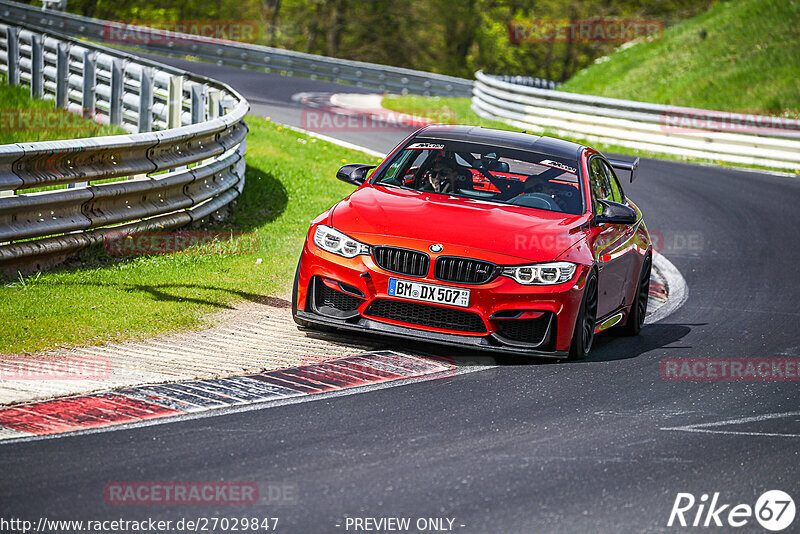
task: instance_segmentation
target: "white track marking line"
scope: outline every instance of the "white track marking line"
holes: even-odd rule
[[[653,257],[653,265],[664,279],[667,290],[667,301],[658,309],[645,319],[645,324],[651,324],[662,320],[676,311],[685,303],[688,298],[688,287],[680,271],[668,260],[661,254],[654,252]]]
[[[380,158],[384,158],[388,155],[368,148],[357,145],[331,137],[316,133],[297,127],[275,122],[285,128],[303,134],[346,148],[363,152],[371,156]]]
[[[713,422],[707,423],[700,423],[675,427],[663,427],[659,430],[672,431],[679,431],[705,433],[756,436],[779,437],[800,437],[800,434],[795,434],[766,432],[719,430],[712,429],[712,427],[718,427],[737,424],[744,424],[752,422],[757,422],[786,417],[793,417],[800,416],[800,412],[790,412],[767,414]]]
[[[0,426],[0,444],[4,441],[11,440],[15,440],[24,439],[35,435],[24,431],[20,431]]]

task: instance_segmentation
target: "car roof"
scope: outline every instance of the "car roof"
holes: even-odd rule
[[[492,145],[513,149],[529,151],[556,157],[577,160],[584,145],[556,138],[520,132],[487,128],[479,126],[442,124],[426,126],[417,133],[415,138],[469,142],[481,144]]]

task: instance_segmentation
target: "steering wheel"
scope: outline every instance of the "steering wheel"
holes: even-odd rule
[[[513,198],[508,201],[509,204],[561,212],[564,211],[555,200],[550,196],[544,193],[523,193]]]

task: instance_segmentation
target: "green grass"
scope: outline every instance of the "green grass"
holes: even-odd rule
[[[116,126],[102,125],[90,120],[86,120],[75,114],[56,108],[53,100],[34,100],[30,98],[30,88],[22,86],[7,86],[4,78],[0,77],[0,144],[7,144],[27,142],[48,141],[76,138],[82,138],[127,133],[121,128]]]
[[[235,301],[267,302],[271,296],[287,297],[297,260],[311,219],[353,190],[352,186],[335,179],[336,170],[345,162],[376,162],[375,158],[303,135],[253,116],[247,118],[249,126],[245,190],[228,220],[206,229],[251,233],[257,240],[257,250],[243,254],[224,252],[235,247],[223,246],[216,253],[198,254],[192,251],[168,255],[128,258],[112,257],[97,249],[90,249],[62,269],[33,276],[6,280],[0,288],[0,353],[29,352],[55,347],[143,337],[176,329],[202,326],[208,313],[226,309]]]
[[[662,40],[639,43],[614,53],[606,59],[579,72],[562,86],[560,90],[672,105],[776,115],[800,116],[800,10],[796,1],[776,0],[733,0],[720,3],[705,13],[667,29]]]

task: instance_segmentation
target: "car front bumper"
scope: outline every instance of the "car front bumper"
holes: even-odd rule
[[[571,281],[553,286],[524,286],[507,277],[499,276],[486,284],[472,285],[443,282],[428,276],[415,278],[386,271],[376,264],[371,256],[363,255],[352,258],[345,258],[324,251],[307,240],[299,266],[295,318],[304,322],[354,331],[359,331],[471,349],[521,355],[563,358],[567,356],[583,293],[583,288],[588,268],[581,265]],[[371,305],[378,301],[394,303],[413,303],[457,313],[464,312],[480,317],[480,331],[427,325],[396,317],[375,316],[371,311]],[[465,288],[470,290],[470,306],[465,308],[412,301],[388,295],[389,280],[393,278],[447,287]],[[509,320],[500,316],[516,313],[547,319],[546,330],[540,342],[532,343],[507,336]],[[350,313],[341,313],[328,307],[319,306],[315,293],[323,284],[359,298]]]

